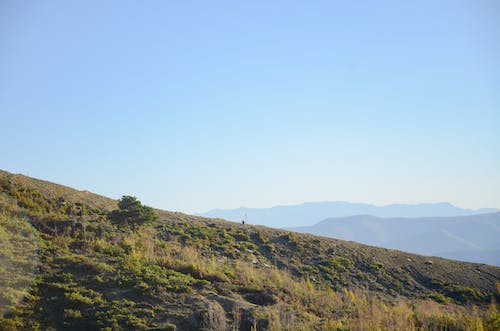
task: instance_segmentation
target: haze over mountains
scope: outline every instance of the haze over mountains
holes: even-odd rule
[[[379,217],[440,217],[463,216],[498,212],[500,210],[492,208],[485,208],[474,210],[460,208],[445,202],[437,203],[411,204],[394,204],[383,206],[378,206],[362,203],[353,203],[341,201],[335,201],[333,202],[307,202],[299,205],[277,206],[269,208],[249,208],[243,207],[235,209],[216,209],[197,215],[212,218],[221,218],[238,222],[244,219],[246,214],[249,223],[269,226],[274,227],[289,227],[310,226],[328,218],[335,217],[343,217],[359,215],[369,215]]]

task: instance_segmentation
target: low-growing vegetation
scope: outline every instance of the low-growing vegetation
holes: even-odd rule
[[[87,198],[65,191],[65,198],[50,190],[49,183],[43,192],[28,181],[6,173],[0,173],[0,259],[11,262],[22,250],[25,256],[18,265],[2,263],[0,267],[0,303],[4,308],[0,315],[0,330],[339,330],[500,330],[500,314],[498,309],[500,268],[435,259],[432,265],[426,264],[428,258],[314,236],[154,210],[143,205],[134,197],[124,197],[115,205],[92,196]]]

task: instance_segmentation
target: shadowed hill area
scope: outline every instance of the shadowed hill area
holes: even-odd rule
[[[8,311],[0,320],[0,330],[56,329],[87,330],[321,330],[405,329],[496,330],[500,325],[500,315],[495,301],[499,299],[500,268],[481,264],[466,263],[427,257],[338,240],[258,226],[252,226],[164,211],[156,211],[157,217],[151,217],[151,210],[127,196],[118,202],[106,198],[23,176],[0,172],[0,238],[8,249],[1,252],[2,259],[14,262],[19,248],[16,243],[28,241],[24,224],[28,223],[33,227],[39,252],[31,286],[14,287],[15,279],[27,273],[0,267],[0,302]],[[34,267],[25,259],[22,270]]]

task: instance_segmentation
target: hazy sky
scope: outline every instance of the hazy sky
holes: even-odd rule
[[[60,1],[0,1],[0,168],[119,198],[123,194],[134,194],[150,206],[197,213],[213,208],[260,207],[309,201],[340,200],[381,204],[447,201],[466,208],[500,207],[500,4],[497,0],[441,1]]]

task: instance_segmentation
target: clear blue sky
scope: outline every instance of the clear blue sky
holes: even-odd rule
[[[500,2],[495,0],[447,1],[61,1],[1,1],[0,6],[0,168],[115,197],[130,193],[156,208],[198,213],[212,208],[261,207],[310,201],[341,200],[379,204],[447,201],[467,208],[500,207]]]

